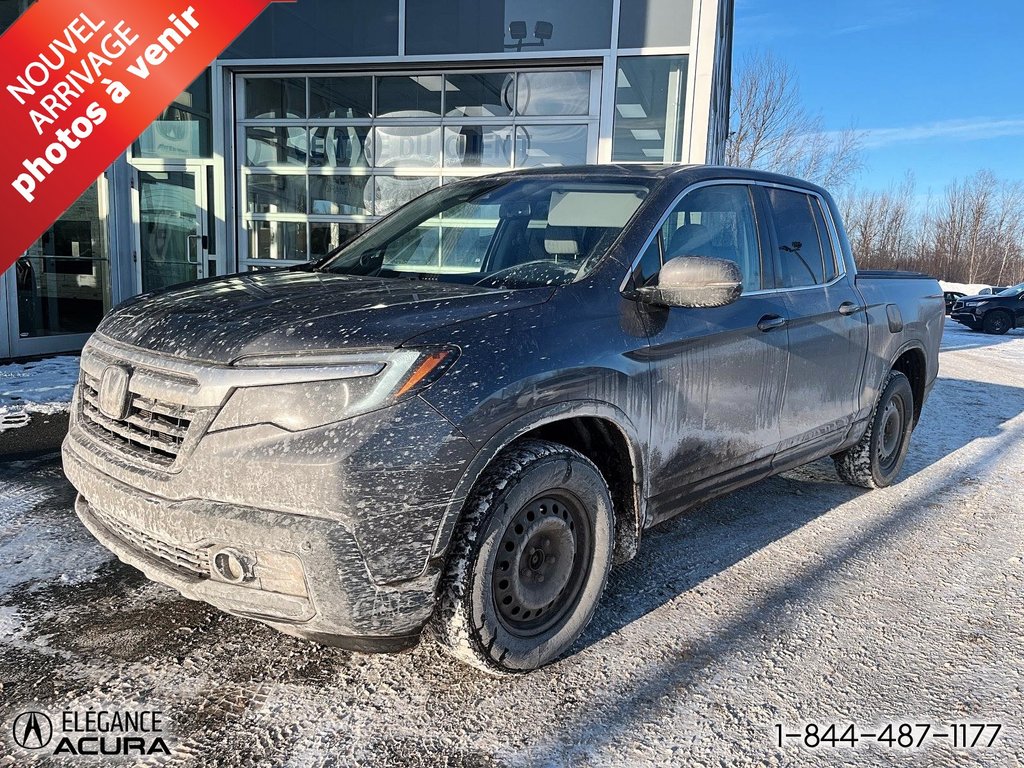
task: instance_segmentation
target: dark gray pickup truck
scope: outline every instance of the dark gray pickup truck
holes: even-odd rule
[[[319,263],[205,281],[138,297],[110,313],[85,348],[64,455],[65,472],[79,492],[75,508],[87,528],[121,559],[184,595],[303,637],[362,650],[397,650],[417,642],[425,628],[457,658],[494,673],[523,672],[554,660],[569,648],[593,615],[612,564],[633,558],[644,530],[711,497],[829,455],[843,481],[870,488],[894,482],[936,374],[945,312],[937,282],[920,274],[858,272],[834,203],[826,191],[792,178],[727,168],[610,166],[519,172],[457,182],[418,198]]]

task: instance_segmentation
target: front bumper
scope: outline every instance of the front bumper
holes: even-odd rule
[[[962,324],[978,324],[982,322],[984,311],[983,309],[976,309],[969,307],[962,307],[953,309],[950,315],[951,319]]]
[[[259,620],[287,633],[358,650],[396,650],[414,643],[433,609],[437,573],[430,572],[395,586],[379,586],[372,581],[352,534],[336,522],[200,500],[173,502],[138,491],[101,474],[75,453],[68,440],[64,448],[65,473],[79,491],[75,511],[90,532],[122,561],[137,568],[151,579],[171,587],[189,599],[205,601],[231,614]],[[226,547],[252,556],[254,577],[244,584],[226,583],[210,564],[214,553]]]

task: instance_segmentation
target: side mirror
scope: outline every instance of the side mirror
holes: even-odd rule
[[[680,256],[668,260],[660,269],[658,285],[643,287],[637,290],[639,300],[655,305],[671,307],[698,307],[705,308],[725,306],[736,301],[742,293],[742,276],[736,263],[728,260],[697,256]]]

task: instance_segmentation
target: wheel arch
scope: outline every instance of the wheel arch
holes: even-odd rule
[[[902,347],[890,367],[890,371],[897,371],[904,374],[909,380],[914,399],[914,426],[916,426],[920,419],[928,379],[927,358],[923,347],[915,343]]]
[[[453,493],[433,545],[432,558],[441,557],[447,552],[465,504],[481,474],[502,451],[517,440],[535,438],[562,444],[580,451],[598,467],[608,484],[612,496],[615,518],[615,543],[614,562],[618,564],[628,561],[636,554],[645,520],[643,458],[642,443],[635,427],[621,410],[609,404],[595,401],[565,403],[525,414],[502,428],[489,439],[469,463]]]

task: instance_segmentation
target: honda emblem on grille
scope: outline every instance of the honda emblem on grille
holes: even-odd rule
[[[109,365],[103,370],[98,393],[98,406],[102,414],[114,420],[123,420],[128,414],[131,401],[128,389],[130,378],[130,372],[127,368],[116,365]]]

